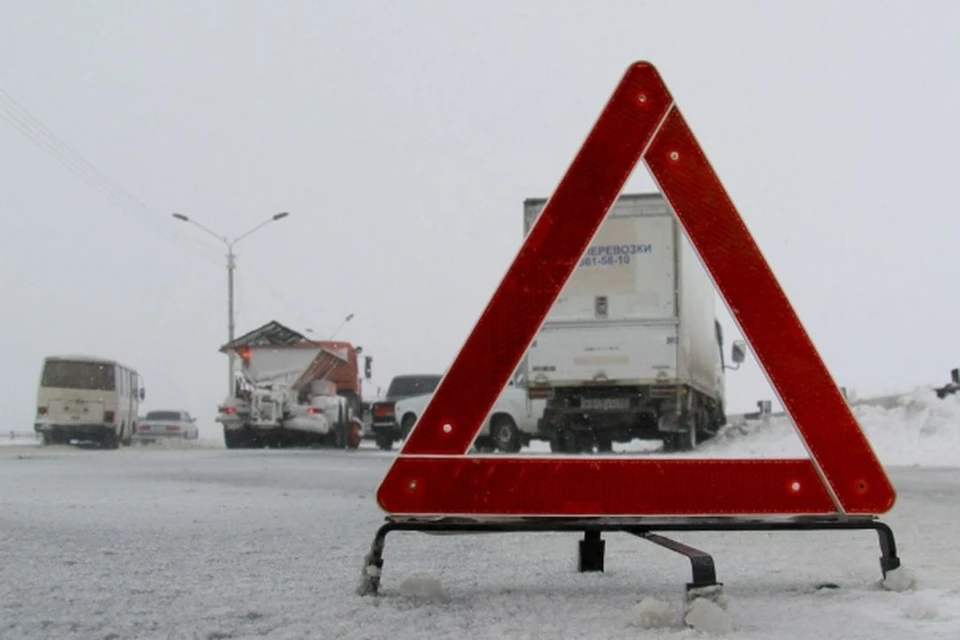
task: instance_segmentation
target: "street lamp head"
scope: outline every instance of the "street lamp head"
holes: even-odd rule
[[[173,213],[172,216],[177,219],[184,221],[189,221],[188,217],[182,214],[178,213]]]
[[[275,221],[279,220],[288,216],[290,214],[287,212],[282,212],[274,215],[272,219]]]

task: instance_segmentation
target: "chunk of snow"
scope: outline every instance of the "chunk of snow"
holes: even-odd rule
[[[882,584],[884,588],[892,591],[896,591],[900,592],[912,589],[916,586],[916,577],[911,571],[901,566],[891,571],[887,572]]]
[[[684,620],[687,625],[699,631],[711,634],[725,634],[733,631],[731,616],[717,604],[705,598],[696,598],[689,606]]]
[[[416,576],[405,579],[400,585],[399,590],[401,594],[411,597],[418,597],[434,599],[445,599],[445,594],[439,581],[435,578],[420,576]]]
[[[926,593],[922,594],[918,594],[914,597],[909,599],[907,603],[902,607],[903,612],[908,618],[916,620],[931,620],[939,617],[939,605],[937,599],[931,594]]]
[[[671,627],[677,624],[678,616],[669,603],[650,597],[646,597],[631,608],[628,613],[628,625],[644,628],[662,628]]]
[[[728,607],[728,599],[721,584],[717,584],[709,586],[693,588],[688,591],[686,595],[688,603],[700,598],[709,600],[725,611]]]
[[[852,405],[851,410],[883,465],[960,466],[960,394],[939,399],[933,390],[920,388],[908,393],[884,398],[866,399]],[[765,458],[774,457],[809,457],[789,417],[778,415],[765,420],[733,421],[720,430],[716,436],[691,452],[671,454],[676,457],[706,458],[749,457]]]

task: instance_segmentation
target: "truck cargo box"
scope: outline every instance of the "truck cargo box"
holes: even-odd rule
[[[598,382],[643,385],[686,383],[712,396],[723,394],[722,353],[715,324],[715,291],[713,282],[665,199],[660,194],[630,194],[619,197],[557,299],[528,354],[529,379],[534,385],[573,386]],[[524,234],[528,233],[547,200],[531,199],[524,203]]]

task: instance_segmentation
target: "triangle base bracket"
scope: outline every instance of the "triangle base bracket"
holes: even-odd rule
[[[691,561],[692,581],[686,584],[688,594],[705,592],[722,587],[717,578],[712,555],[655,533],[659,531],[685,532],[694,531],[764,531],[875,530],[881,551],[880,566],[883,577],[901,565],[892,528],[874,516],[836,517],[799,517],[780,518],[705,517],[701,518],[495,518],[491,519],[450,517],[434,518],[402,518],[388,517],[376,534],[370,550],[365,559],[358,591],[360,595],[379,595],[386,538],[391,531],[419,532],[437,535],[534,532],[583,532],[578,568],[581,572],[603,571],[603,541],[600,532],[618,532],[630,534],[687,557]]]

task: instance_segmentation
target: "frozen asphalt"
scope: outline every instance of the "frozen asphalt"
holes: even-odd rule
[[[667,601],[679,609],[689,567],[681,557],[621,534],[607,535],[607,572],[579,575],[575,568],[576,534],[525,534],[462,536],[393,535],[388,539],[381,598],[361,598],[354,593],[363,559],[382,517],[373,495],[391,456],[368,448],[357,451],[228,451],[220,448],[158,449],[139,447],[110,451],[15,446],[0,448],[0,640],[27,638],[115,639],[130,638],[387,638],[394,640],[430,638],[693,638],[698,633],[680,626],[649,630],[634,626],[631,608],[645,595]],[[918,588],[901,594],[880,589],[877,540],[872,532],[679,534],[674,537],[714,553],[738,638],[960,638],[960,469],[897,468],[889,470],[899,492],[898,504],[885,519],[895,528],[904,565],[917,574]],[[444,594],[415,595],[403,580],[424,577],[439,580]],[[840,589],[816,590],[821,582],[836,582]]]

